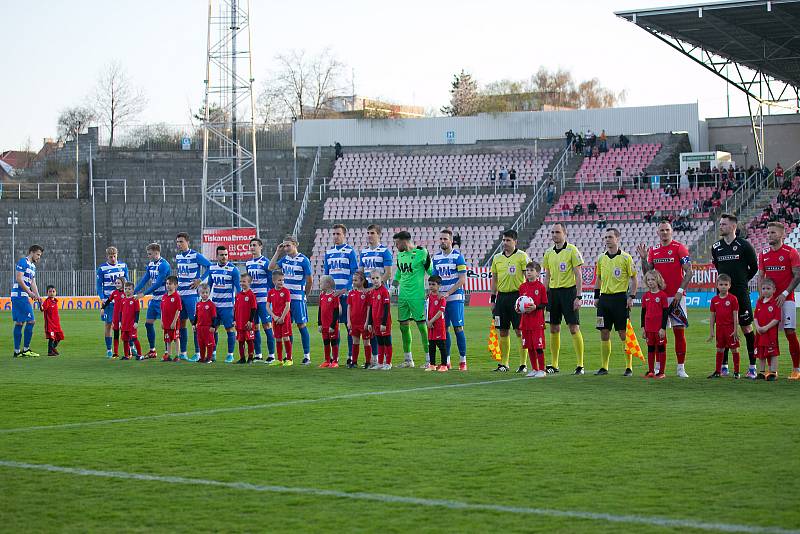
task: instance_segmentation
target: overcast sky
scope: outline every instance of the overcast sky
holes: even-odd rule
[[[577,79],[597,77],[605,86],[627,93],[626,106],[699,102],[701,117],[726,116],[726,83],[632,24],[616,17],[613,11],[687,3],[661,0],[477,1],[408,0],[401,2],[354,0],[288,2],[250,0],[253,31],[254,76],[258,82],[265,79],[277,53],[293,49],[316,51],[330,46],[354,74],[356,94],[437,109],[447,103],[452,74],[466,68],[482,83],[504,78],[527,78],[541,66],[570,69]],[[81,0],[75,3],[51,0],[0,0],[3,24],[0,40],[3,80],[0,84],[0,149],[19,149],[29,137],[35,149],[44,137],[55,137],[58,111],[87,99],[103,66],[118,59],[148,96],[148,105],[138,122],[189,123],[189,108],[198,108],[202,100],[206,45],[207,3],[201,0]],[[731,91],[732,115],[746,114],[744,95]]]

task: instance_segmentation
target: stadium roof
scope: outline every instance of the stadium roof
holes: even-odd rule
[[[796,87],[800,85],[800,39],[797,32],[800,27],[800,0],[752,0],[748,1],[731,1],[661,8],[642,9],[619,12],[615,15],[630,21],[660,38],[669,37],[689,46],[684,52],[694,47],[707,51],[729,61],[759,72]]]

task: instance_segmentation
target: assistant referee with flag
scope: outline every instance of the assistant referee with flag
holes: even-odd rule
[[[608,375],[611,350],[611,341],[610,336],[612,327],[616,330],[624,347],[626,340],[626,328],[630,312],[637,289],[637,274],[632,256],[619,248],[620,232],[615,228],[605,229],[604,241],[606,246],[606,252],[599,256],[595,266],[596,282],[594,294],[597,311],[597,328],[600,332],[601,342],[601,367],[594,375]],[[632,355],[628,354],[624,377],[632,376]]]

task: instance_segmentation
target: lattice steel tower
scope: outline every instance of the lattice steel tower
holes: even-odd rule
[[[253,226],[259,232],[258,190],[259,184],[257,171],[256,138],[254,117],[255,103],[253,88],[250,18],[249,0],[208,0],[207,61],[206,65],[203,131],[202,216],[202,228],[229,226],[234,227]]]

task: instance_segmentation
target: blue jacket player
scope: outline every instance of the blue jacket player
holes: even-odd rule
[[[113,246],[109,246],[106,250],[106,261],[97,268],[96,275],[96,290],[101,302],[105,302],[115,289],[115,282],[119,277],[129,282],[129,273],[127,264],[118,260],[118,252],[117,248]],[[112,321],[114,310],[114,305],[112,301],[103,311],[101,318],[105,322],[104,329],[105,342],[107,351],[106,355],[109,359],[113,356],[112,347]]]
[[[43,247],[35,244],[29,247],[28,254],[17,262],[15,270],[15,276],[11,291],[12,318],[14,322],[13,338],[14,344],[14,357],[38,357],[38,354],[30,350],[30,342],[32,338],[35,321],[31,299],[41,304],[41,299],[35,279],[36,271],[36,265],[39,261],[43,253]],[[23,325],[24,327],[24,345],[23,342]]]
[[[146,275],[141,278],[134,290],[137,299],[141,300],[145,295],[153,295],[147,308],[145,325],[148,339],[149,351],[145,358],[156,358],[157,354],[155,346],[156,341],[155,322],[161,315],[161,300],[166,291],[165,282],[171,271],[169,264],[160,254],[161,250],[160,243],[150,243],[146,249],[149,260]]]
[[[288,235],[278,246],[269,265],[270,270],[281,270],[284,275],[284,286],[290,291],[291,297],[290,310],[292,322],[296,324],[300,334],[304,352],[303,365],[310,365],[310,335],[307,328],[308,319],[307,302],[307,294],[312,290],[312,272],[310,260],[298,251],[298,241],[294,236]]]
[[[187,320],[194,324],[195,320],[198,297],[197,289],[212,263],[205,256],[190,247],[190,239],[188,233],[181,232],[176,235],[176,267],[178,282],[178,293],[182,302],[179,337],[180,343],[180,360],[188,360],[187,355],[188,335]],[[196,331],[193,336],[195,351],[191,361],[199,361],[199,348]]]
[[[441,251],[432,257],[433,273],[441,277],[442,281],[440,290],[447,300],[445,312],[445,325],[448,330],[446,338],[446,347],[448,366],[452,340],[450,335],[449,327],[453,326],[460,357],[459,369],[463,371],[467,369],[466,357],[467,345],[464,330],[464,291],[463,287],[466,282],[466,276],[467,268],[465,260],[459,249],[453,249],[453,232],[448,229],[442,229],[439,238]]]
[[[210,267],[207,273],[209,285],[211,289],[211,299],[217,307],[217,315],[220,322],[227,331],[227,338],[228,352],[225,363],[233,363],[234,359],[233,353],[236,341],[234,317],[234,310],[235,294],[241,291],[240,282],[240,273],[237,267],[228,261],[229,254],[227,247],[221,245],[216,248],[216,256],[217,262]]]
[[[274,286],[269,268],[270,260],[263,255],[263,241],[258,238],[252,238],[249,244],[251,259],[246,262],[246,269],[251,278],[251,288],[256,296],[258,320],[261,324],[267,339],[268,353],[267,364],[273,363],[275,358],[275,341],[272,328],[272,318],[267,309],[267,299],[268,293]],[[256,332],[254,345],[255,351],[255,360],[262,360],[262,341],[260,332],[256,327]]]
[[[324,258],[324,274],[331,276],[334,280],[336,288],[335,294],[340,298],[341,309],[339,323],[347,323],[347,294],[352,288],[352,276],[358,269],[358,261],[355,250],[345,242],[347,229],[343,224],[335,224],[332,228],[333,246],[326,251]],[[348,364],[352,363],[352,336],[348,333]]]

